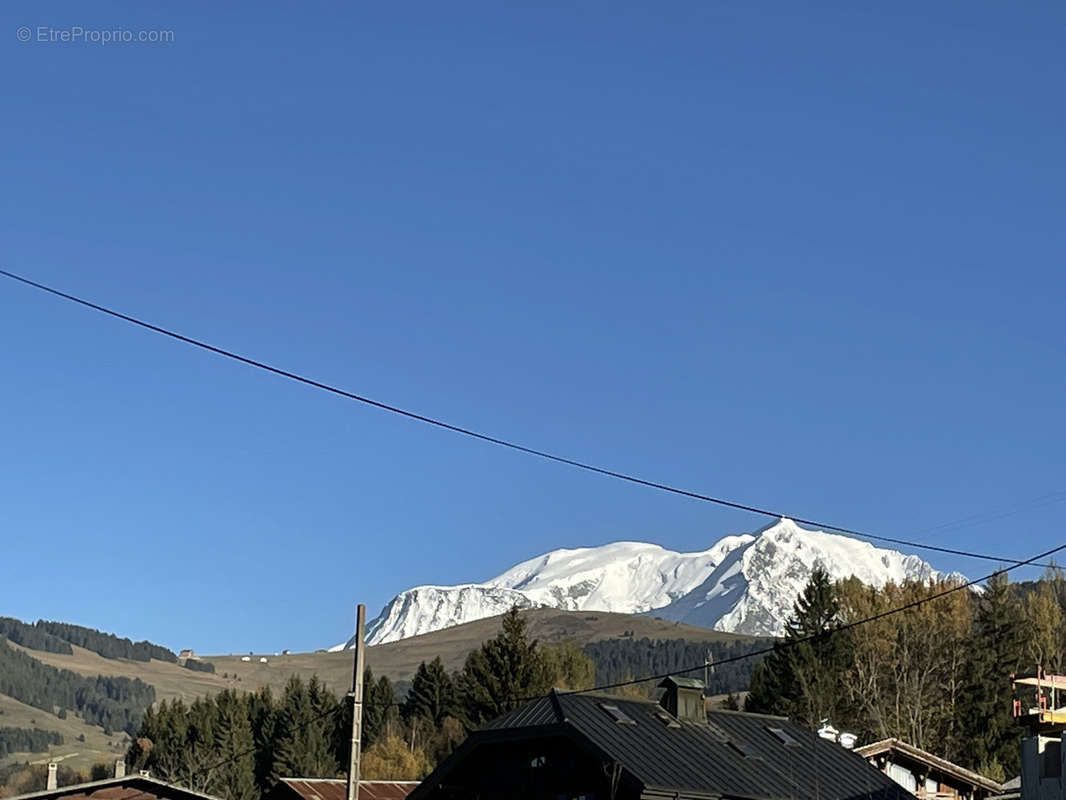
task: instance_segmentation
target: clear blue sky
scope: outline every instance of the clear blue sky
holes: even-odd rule
[[[1024,558],[1065,539],[1062,502],[982,524],[924,533],[930,527],[1066,489],[1066,336],[1062,330],[1066,244],[1066,5],[969,1],[926,3],[596,3],[503,9],[499,3],[347,4],[8,4],[1,33],[0,262],[6,268],[284,367],[463,425],[681,486],[879,532]],[[67,620],[203,651],[307,649],[344,640],[359,600],[374,614],[396,591],[418,583],[477,581],[549,548],[641,538],[679,549],[703,549],[724,534],[757,528],[764,520],[611,481],[472,442],[256,372],[5,281],[0,284],[0,530],[3,534],[0,613]],[[18,26],[173,30],[172,44],[19,43]],[[934,565],[982,575],[987,564],[934,556]]]

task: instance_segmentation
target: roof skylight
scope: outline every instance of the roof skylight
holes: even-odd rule
[[[636,725],[636,721],[629,716],[616,705],[601,702],[600,707],[612,717],[616,723],[621,724]]]

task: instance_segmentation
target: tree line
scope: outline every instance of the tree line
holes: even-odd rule
[[[68,655],[74,653],[71,644],[35,626],[10,617],[0,617],[0,639],[5,637],[10,641],[27,648],[44,652],[50,652]]]
[[[155,688],[139,679],[108,676],[85,677],[71,671],[47,665],[9,646],[4,639],[0,639],[0,694],[9,696],[25,704],[62,716],[66,710],[75,710],[88,722],[103,727],[105,734],[120,730],[132,733],[137,730],[145,709],[155,702]]]
[[[63,744],[63,738],[58,732],[36,729],[0,726],[0,755],[6,755],[17,752],[46,752],[50,746]]]
[[[189,788],[233,800],[252,800],[266,791],[282,777],[336,777],[347,764],[351,725],[351,702],[330,692],[316,676],[306,682],[293,675],[277,697],[268,686],[250,694],[229,690],[188,703],[181,700],[164,701],[147,711],[125,758],[133,769],[149,769],[153,775]],[[370,753],[385,731],[395,700],[391,683],[386,676],[376,679],[369,669],[364,675],[363,747]]]
[[[126,756],[131,769],[148,769],[163,779],[230,800],[256,800],[282,777],[342,777],[347,769],[351,731],[351,700],[335,696],[315,677],[306,682],[294,675],[277,697],[267,688],[244,694],[229,690],[193,702],[165,701],[147,711]],[[592,661],[573,641],[545,647],[527,637],[524,622],[516,609],[504,616],[501,633],[470,653],[462,670],[449,674],[439,658],[418,667],[405,698],[398,699],[392,681],[365,670],[361,770],[363,778],[418,779],[461,742],[469,730],[558,686],[573,689],[591,687],[595,675]]]
[[[146,662],[152,659],[173,663],[177,661],[177,655],[167,648],[147,641],[134,642],[129,639],[94,629],[67,623],[39,620],[33,625],[45,632],[76,646],[89,650],[105,658],[114,659],[120,658]]]
[[[586,644],[582,650],[595,663],[595,685],[604,685],[630,680],[635,677],[688,670],[708,659],[713,663],[744,655],[767,646],[769,640],[754,640],[742,639],[725,641],[695,642],[684,640],[651,640],[645,637],[640,639],[628,638],[603,640]],[[708,672],[706,694],[715,695],[744,691],[749,685],[756,658],[751,658],[718,665]],[[649,682],[638,690],[644,695],[654,691],[654,684]],[[703,680],[705,673],[698,670],[685,673]]]
[[[29,649],[69,655],[73,653],[72,645],[89,650],[105,658],[114,659],[120,658],[146,662],[152,659],[173,663],[177,662],[177,655],[167,648],[145,641],[136,642],[91,628],[67,623],[39,620],[32,624],[8,617],[0,617],[0,636]]]
[[[1039,669],[1060,673],[1066,664],[1066,580],[1059,569],[1050,569],[1039,582],[1011,585],[1003,575],[991,579],[980,591],[962,589],[867,624],[845,629],[849,623],[922,600],[958,585],[952,581],[892,583],[878,590],[853,579],[833,583],[818,569],[795,604],[784,639],[754,670],[745,709],[786,715],[813,727],[828,718],[835,727],[855,732],[863,742],[894,736],[996,780],[1010,778],[1019,772],[1018,738],[1021,732],[1012,715],[1011,674]]]
[[[214,674],[215,672],[215,665],[212,663],[199,660],[200,659],[186,658],[181,664],[183,667],[192,671],[204,672]]]

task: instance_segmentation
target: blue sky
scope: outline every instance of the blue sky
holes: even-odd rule
[[[1064,5],[966,1],[929,3],[541,4],[535,9],[486,4],[180,4],[9,4],[0,41],[5,123],[0,129],[0,262],[5,268],[239,351],[397,405],[620,470],[828,522],[1022,558],[1061,542],[1063,504],[1027,501],[1066,488],[1066,346],[1061,323],[1066,249]],[[0,614],[68,620],[200,651],[309,649],[345,639],[358,600],[374,614],[395,592],[414,584],[481,580],[546,549],[636,538],[691,551],[765,521],[527,458],[397,418],[222,360],[5,281],[0,284],[0,528],[3,538]],[[173,30],[170,44],[36,42],[37,29]],[[938,524],[1021,506],[1011,517],[930,532]],[[934,565],[981,575],[986,563],[934,556]]]

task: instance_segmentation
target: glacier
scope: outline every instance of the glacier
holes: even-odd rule
[[[504,613],[515,604],[521,608],[549,607],[563,610],[650,613],[662,618],[734,633],[769,636],[781,635],[794,603],[816,566],[824,569],[834,581],[852,576],[877,588],[887,583],[963,576],[938,572],[924,560],[847,536],[803,528],[785,517],[754,533],[725,536],[707,550],[682,554],[651,543],[624,541],[599,546],[556,550],[520,563],[486,582],[447,586],[421,585],[398,593],[366,627],[366,640],[369,645],[383,644]],[[353,639],[329,649],[334,651],[353,646]]]

